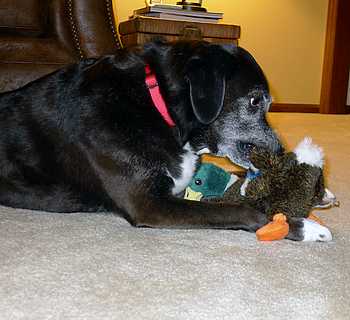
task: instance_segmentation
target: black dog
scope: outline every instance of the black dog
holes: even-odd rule
[[[31,83],[21,89],[0,95],[0,204],[13,207],[62,212],[112,210],[122,214],[134,226],[192,228],[222,228],[254,231],[267,222],[265,215],[251,208],[232,204],[200,203],[179,199],[176,195],[182,192],[192,177],[197,165],[199,154],[205,152],[228,156],[236,163],[246,167],[250,165],[249,154],[254,144],[278,152],[282,150],[278,139],[265,120],[265,114],[271,102],[267,82],[262,71],[250,54],[238,47],[214,45],[203,42],[180,42],[171,44],[156,42],[146,45],[142,50],[122,51],[116,55],[82,61]],[[309,232],[301,219],[293,223],[289,238],[303,241],[305,232]],[[158,111],[155,105],[162,104],[163,98],[166,105],[164,111]],[[146,78],[146,72],[152,73]]]

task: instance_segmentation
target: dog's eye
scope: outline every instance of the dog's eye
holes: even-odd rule
[[[261,100],[262,99],[258,97],[254,97],[250,99],[250,103],[252,107],[253,106],[255,107],[259,105]]]
[[[202,185],[202,180],[200,179],[196,179],[195,182],[195,184],[199,186],[200,185]]]

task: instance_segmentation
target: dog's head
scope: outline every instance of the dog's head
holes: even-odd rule
[[[225,75],[225,93],[221,112],[216,120],[210,124],[210,130],[211,136],[215,137],[217,141],[217,150],[215,150],[218,155],[229,157],[233,162],[246,168],[250,166],[250,153],[255,146],[267,148],[267,149],[278,153],[282,151],[282,147],[277,136],[266,121],[266,115],[271,103],[271,98],[267,81],[260,67],[249,53],[245,50],[239,47],[234,47],[230,52],[232,66],[229,73]]]
[[[159,62],[162,66],[159,71],[161,79],[167,84],[163,90],[167,99],[170,103],[170,110],[183,133],[196,151],[207,148],[210,152],[230,158],[235,163],[246,168],[250,166],[249,155],[254,146],[262,147],[277,152],[282,150],[279,140],[268,124],[265,117],[271,102],[267,80],[258,64],[247,51],[239,47],[227,45],[216,45],[203,42],[180,42],[170,45],[162,44],[162,54]],[[191,123],[191,132],[185,132]],[[154,44],[151,49],[154,51]]]

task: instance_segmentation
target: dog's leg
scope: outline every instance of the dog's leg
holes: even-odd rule
[[[329,229],[309,219],[299,218],[290,218],[288,222],[290,227],[289,233],[286,238],[291,240],[298,241],[313,241],[326,242],[332,240],[332,235]]]
[[[66,213],[77,212],[88,212],[105,211],[102,201],[93,201],[96,199],[91,195],[83,194],[68,186],[60,185],[41,185],[27,184],[26,182],[13,179],[0,178],[0,204],[6,206],[17,208],[46,211],[51,212],[62,212]]]
[[[239,229],[253,232],[268,222],[266,216],[260,212],[252,208],[246,206],[224,203],[209,203],[185,200],[172,197],[162,198],[158,199],[154,197],[140,196],[134,197],[134,206],[131,212],[131,220],[135,226],[140,226],[170,228],[206,228]]]

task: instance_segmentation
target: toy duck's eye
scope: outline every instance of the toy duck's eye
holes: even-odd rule
[[[202,180],[200,179],[196,179],[195,182],[195,184],[199,186],[200,185],[202,185]]]
[[[259,105],[261,100],[261,98],[259,97],[254,97],[250,99],[250,103],[252,107],[253,106],[255,107]]]

